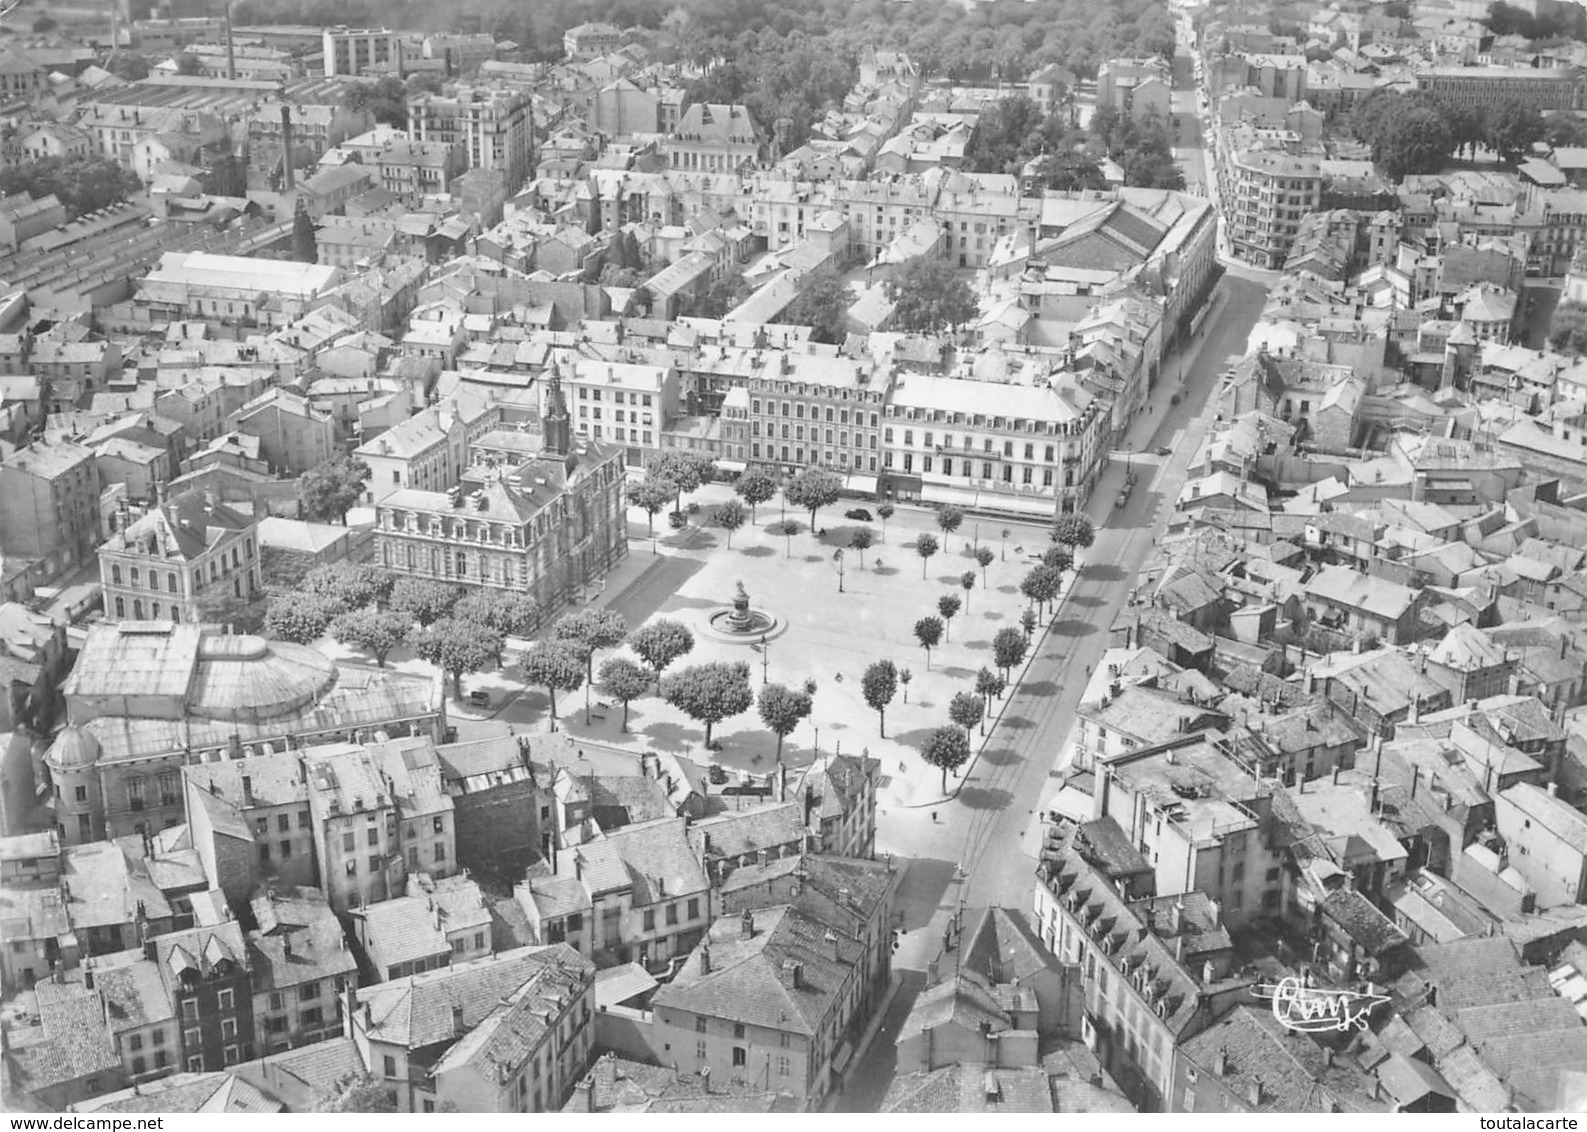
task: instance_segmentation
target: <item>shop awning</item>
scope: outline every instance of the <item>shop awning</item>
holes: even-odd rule
[[[747,470],[747,465],[741,461],[725,459],[717,459],[714,464],[718,470],[731,473],[742,473]]]
[[[853,493],[872,495],[877,494],[878,486],[878,477],[872,474],[850,473],[846,478],[843,490]]]
[[[922,502],[952,504],[970,510],[985,512],[996,512],[1050,519],[1056,514],[1057,506],[1055,499],[1038,496],[960,488],[940,484],[924,483],[921,490]]]

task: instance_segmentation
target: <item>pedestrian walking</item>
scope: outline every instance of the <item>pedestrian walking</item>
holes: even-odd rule
[[[937,821],[937,811],[931,811],[931,819],[935,824]]]

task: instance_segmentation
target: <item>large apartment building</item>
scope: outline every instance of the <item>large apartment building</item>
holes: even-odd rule
[[[225,614],[256,598],[263,590],[257,520],[237,513],[200,489],[157,502],[147,513],[113,534],[98,550],[105,614],[113,620],[192,622],[225,620]]]
[[[1220,193],[1227,221],[1227,233],[1232,255],[1254,266],[1270,269],[1282,269],[1304,217],[1320,208],[1323,178],[1319,162],[1313,158],[1293,156],[1277,150],[1253,150],[1234,153],[1219,163]]]
[[[440,141],[450,147],[461,146],[467,154],[467,168],[502,171],[509,193],[516,193],[531,173],[534,140],[531,96],[524,91],[492,90],[459,84],[450,95],[428,93],[417,96],[409,102],[409,133],[414,141]]]

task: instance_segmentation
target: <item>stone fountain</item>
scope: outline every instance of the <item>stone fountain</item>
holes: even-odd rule
[[[709,613],[704,627],[707,635],[717,640],[729,643],[752,644],[781,634],[786,628],[786,622],[772,613],[752,606],[750,598],[741,580],[736,586],[730,605],[716,608]]]

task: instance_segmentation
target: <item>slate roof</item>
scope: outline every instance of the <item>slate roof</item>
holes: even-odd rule
[[[762,1090],[758,1085],[724,1080],[711,1080],[692,1073],[681,1073],[671,1067],[647,1065],[605,1053],[592,1068],[587,1081],[594,1085],[594,1097],[576,1092],[561,1111],[565,1113],[726,1113],[740,1114],[796,1111],[792,1096]]]
[[[102,1113],[278,1113],[286,1110],[282,1102],[267,1095],[252,1083],[227,1072],[181,1073],[141,1084],[134,1089],[122,1091],[74,1106],[74,1111]]]
[[[371,904],[355,911],[354,915],[363,921],[362,937],[370,957],[382,973],[392,968],[434,956],[450,954],[451,948],[439,913],[422,898],[409,896]]]
[[[1013,1028],[1012,1018],[1000,1000],[993,983],[973,970],[960,970],[958,974],[922,990],[899,1028],[898,1038],[901,1042],[945,1025],[955,1025],[973,1034],[985,1025],[991,1033],[1000,1033]]]
[[[462,1007],[464,1030],[473,1029],[495,1009],[502,999],[524,985],[542,969],[559,965],[576,970],[593,969],[588,961],[565,944],[524,948],[450,967],[442,968],[359,990],[358,1005],[369,1005],[371,1014],[369,1033],[374,1039],[414,1050],[454,1040],[453,1007]]]
[[[773,802],[747,810],[729,812],[700,820],[688,828],[688,841],[702,859],[723,857],[730,858],[752,855],[761,849],[774,849],[785,845],[802,843],[806,832],[802,802],[791,801],[780,803]],[[710,849],[706,849],[706,838],[710,841]]]
[[[156,964],[141,958],[124,966],[95,968],[95,987],[103,997],[110,1031],[114,1033],[150,1025],[173,1018],[175,1011]]]
[[[593,965],[585,962],[578,965],[541,965],[444,1053],[431,1072],[436,1075],[464,1066],[471,1066],[486,1081],[507,1081],[521,1071],[529,1058],[536,1057],[548,1040],[554,1042],[557,1019],[593,972]]]
[[[1052,969],[1048,954],[1032,932],[1023,914],[1012,912],[999,907],[987,908],[980,921],[962,946],[962,961],[966,969],[984,976],[991,982],[1020,983],[1034,975]]]
[[[263,930],[248,933],[248,956],[253,975],[255,991],[280,990],[323,979],[345,980],[355,985],[357,980],[357,962],[348,947],[341,924],[322,895],[317,903],[309,899],[292,899],[280,911],[267,911],[267,916],[290,915],[291,919],[279,925],[275,931]],[[256,919],[264,930],[267,917],[259,915],[260,909],[270,909],[271,899],[266,894],[253,900]],[[296,891],[305,893],[318,891],[305,889]]]
[[[559,852],[558,875],[580,877],[593,895],[630,888],[634,905],[639,906],[709,889],[709,882],[692,845],[692,834],[683,818],[668,819],[622,828],[593,841]]]
[[[719,918],[670,983],[657,992],[654,1005],[685,1010],[694,1014],[812,1036],[828,1023],[857,966],[865,961],[862,945],[841,935],[829,940],[830,929],[787,906],[762,909],[749,915],[751,932],[743,932],[743,916]],[[793,986],[793,964],[799,965],[798,987]],[[708,953],[708,966],[701,958]]]

